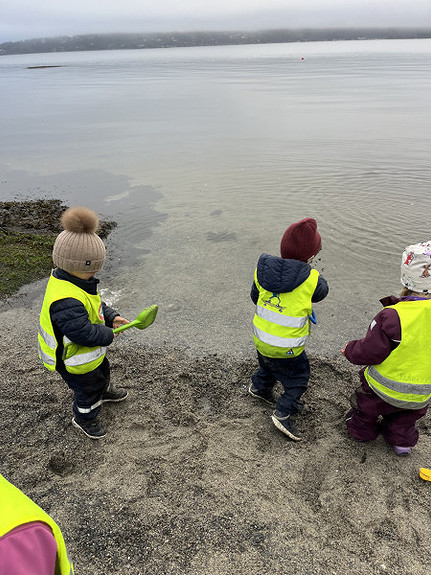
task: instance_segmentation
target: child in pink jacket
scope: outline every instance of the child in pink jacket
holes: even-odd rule
[[[73,575],[74,571],[72,562],[69,558],[63,536],[59,528],[51,517],[21,491],[0,474],[0,575]]]

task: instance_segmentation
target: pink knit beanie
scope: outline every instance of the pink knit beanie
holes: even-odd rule
[[[285,259],[294,259],[306,262],[311,257],[317,255],[321,247],[321,237],[317,230],[317,223],[315,219],[311,218],[306,218],[289,226],[284,233],[280,246],[281,257]]]

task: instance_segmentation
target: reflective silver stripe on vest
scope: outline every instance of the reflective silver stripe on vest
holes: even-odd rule
[[[431,394],[431,384],[417,384],[405,383],[390,379],[383,376],[376,370],[374,366],[370,366],[368,369],[368,374],[379,383],[389,389],[398,393],[406,394],[421,395],[427,395]]]
[[[57,341],[55,337],[49,334],[44,330],[40,324],[39,325],[38,330],[44,342],[45,342],[47,346],[54,350],[57,346]]]
[[[70,565],[70,568],[69,575],[74,575],[73,570],[73,564],[69,556],[69,554],[66,547],[66,553],[67,559]]]
[[[288,316],[282,314],[271,310],[262,306],[256,306],[256,315],[261,318],[268,321],[273,323],[279,325],[292,328],[301,328],[305,326],[308,320],[307,316],[302,317],[298,317]]]
[[[429,395],[431,392],[431,386],[410,384],[402,384],[399,382],[386,378],[377,372],[374,366],[368,366],[368,375],[384,386],[400,393],[406,393],[413,387],[413,394],[419,393],[423,395]],[[399,408],[408,409],[420,409],[426,406],[430,403],[430,399],[423,401],[408,401],[401,398],[396,398],[392,397],[376,387],[368,379],[368,382],[376,395],[377,395],[389,404]],[[423,387],[427,387],[425,393],[423,393]],[[402,390],[398,389],[401,387],[403,388]]]
[[[89,407],[91,408],[82,408],[78,406],[76,406],[79,412],[84,414],[89,413],[93,410],[102,405],[102,400],[100,400],[94,404]]]
[[[308,335],[304,336],[300,338],[286,338],[272,335],[261,330],[253,326],[254,334],[258,339],[264,343],[277,347],[283,348],[300,347],[304,347],[308,338]]]
[[[96,360],[102,356],[106,354],[106,347],[100,347],[90,352],[78,354],[76,354],[69,358],[63,361],[66,366],[76,367],[74,366],[84,365]]]
[[[54,366],[55,365],[55,361],[54,358],[53,358],[44,352],[41,348],[39,342],[38,344],[38,350],[39,356],[43,363]]]
[[[387,403],[395,407],[406,409],[410,409],[414,410],[416,409],[420,409],[427,406],[430,402],[429,400],[422,402],[414,402],[391,397],[384,393],[379,389],[375,387],[370,382],[370,386],[374,393]]]

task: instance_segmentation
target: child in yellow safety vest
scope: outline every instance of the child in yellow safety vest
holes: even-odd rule
[[[401,282],[403,286],[401,297],[389,296],[380,300],[384,308],[373,319],[363,339],[350,341],[340,352],[352,363],[365,366],[360,371],[360,385],[351,398],[351,407],[346,416],[347,431],[353,439],[364,442],[374,440],[380,432],[398,456],[406,456],[417,443],[419,434],[415,423],[425,415],[431,400],[431,357],[430,353],[431,331],[431,275],[428,270],[431,266],[431,240],[406,247],[402,255],[401,268]]]
[[[38,339],[39,358],[49,371],[57,371],[74,393],[72,424],[91,439],[99,439],[105,436],[105,431],[97,418],[103,402],[121,402],[127,397],[127,390],[114,388],[110,382],[110,365],[105,355],[107,346],[115,339],[112,329],[130,323],[102,301],[98,289],[99,280],[93,276],[103,268],[106,252],[103,241],[96,233],[100,221],[94,212],[84,207],[74,207],[65,211],[61,219],[64,230],[58,236],[54,244],[52,257],[55,267],[48,281],[40,316]]]
[[[300,441],[299,434],[294,428],[291,416],[302,410],[301,398],[307,389],[310,373],[309,362],[304,348],[309,334],[309,324],[312,313],[312,303],[319,302],[327,296],[329,288],[325,279],[309,265],[321,248],[321,237],[317,230],[317,222],[311,218],[306,218],[287,227],[282,238],[280,248],[281,257],[262,254],[258,261],[251,292],[251,299],[256,305],[253,323],[253,335],[260,367],[252,377],[249,393],[274,407],[272,422],[281,432],[294,441]],[[278,397],[274,396],[273,389],[278,380],[281,384],[284,392]]]

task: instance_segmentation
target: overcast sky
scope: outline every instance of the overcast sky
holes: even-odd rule
[[[403,26],[431,27],[431,0],[0,0],[0,42],[66,35],[113,32],[182,31],[193,30],[254,30],[267,28],[346,27],[399,27]]]

